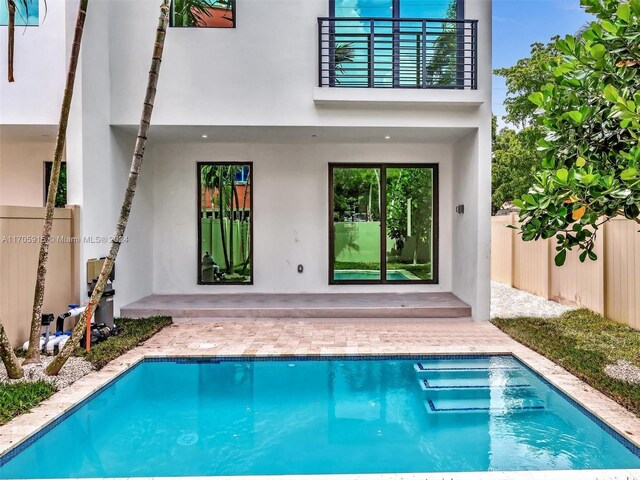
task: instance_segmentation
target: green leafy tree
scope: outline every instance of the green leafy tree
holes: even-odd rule
[[[598,19],[577,36],[568,36],[555,43],[562,57],[548,62],[553,79],[528,98],[537,108],[537,125],[543,132],[537,143],[539,151],[544,152],[541,167],[535,175],[533,187],[516,204],[520,208],[521,232],[524,240],[557,237],[556,265],[564,264],[568,250],[579,248],[581,261],[597,258],[593,250],[599,227],[612,218],[621,215],[640,223],[640,158],[639,133],[640,95],[637,90],[640,79],[640,0],[581,0],[582,5]]]
[[[528,97],[554,79],[549,63],[561,58],[555,44],[559,37],[553,37],[549,44],[537,43],[531,44],[531,52],[529,56],[520,60],[513,66],[494,70],[495,74],[504,77],[507,90],[507,95],[504,102],[506,113],[503,118],[508,124],[514,125],[515,129],[509,128],[498,129],[494,117],[493,132],[492,183],[492,213],[496,213],[505,202],[510,202],[528,192],[531,178],[541,163],[543,154],[537,150],[536,142],[541,134],[541,129],[535,122],[535,114],[537,107],[531,103]]]
[[[516,130],[508,128],[504,128],[494,134],[493,145],[492,172],[492,213],[494,214],[501,209],[504,203],[511,202],[515,199],[520,197],[528,191],[530,180],[540,162],[540,156],[535,147],[536,131],[530,127],[520,130]]]

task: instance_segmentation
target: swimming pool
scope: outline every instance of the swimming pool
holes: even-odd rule
[[[146,359],[22,445],[0,458],[0,478],[49,478],[364,473],[516,470],[640,468],[639,450],[584,411],[511,356],[324,357],[282,358]]]
[[[334,273],[334,280],[340,281],[355,280],[380,280],[381,274],[379,270],[336,270]],[[420,280],[420,278],[406,270],[387,270],[387,280]]]

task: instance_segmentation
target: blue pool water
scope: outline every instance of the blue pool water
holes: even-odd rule
[[[640,458],[511,356],[471,358],[351,359],[340,358],[316,360],[303,359],[271,361],[232,359],[194,363],[169,359],[143,362],[101,392],[16,455],[0,457],[0,478],[105,477],[417,472],[564,469],[640,468]]]
[[[336,270],[334,273],[334,280],[340,281],[357,280],[380,280],[381,276],[380,271],[372,270]],[[387,273],[387,280],[408,280],[415,279],[419,280],[419,278],[403,270],[389,270]]]

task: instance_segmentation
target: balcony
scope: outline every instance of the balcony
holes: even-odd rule
[[[477,90],[477,20],[394,18],[371,18],[319,17],[318,22],[318,52],[319,60],[318,87],[365,88],[437,89],[454,90]]]

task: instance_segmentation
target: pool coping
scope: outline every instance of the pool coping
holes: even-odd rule
[[[188,360],[207,359],[214,357],[228,359],[285,359],[358,358],[424,356],[498,356],[511,355],[542,378],[544,382],[557,391],[610,434],[618,435],[640,452],[640,420],[615,402],[594,389],[549,360],[524,346],[516,348],[427,348],[409,352],[341,354],[327,353],[315,354],[259,354],[253,355],[209,354],[198,352],[188,352],[172,353],[160,351],[148,351],[143,345],[134,349],[115,360],[99,371],[93,372],[74,383],[73,387],[61,390],[28,413],[17,417],[0,428],[0,458],[16,450],[22,450],[48,431],[142,362],[171,358]],[[281,480],[330,478],[334,480],[380,479],[407,480],[457,480],[470,479],[479,480],[550,479],[577,480],[640,479],[640,470],[612,469],[608,470],[538,471],[484,472],[457,472],[373,474],[304,475],[189,477],[179,477],[187,479],[232,479],[236,480],[265,479]],[[593,402],[594,391],[599,401]],[[596,410],[604,406],[604,410],[596,414]]]

